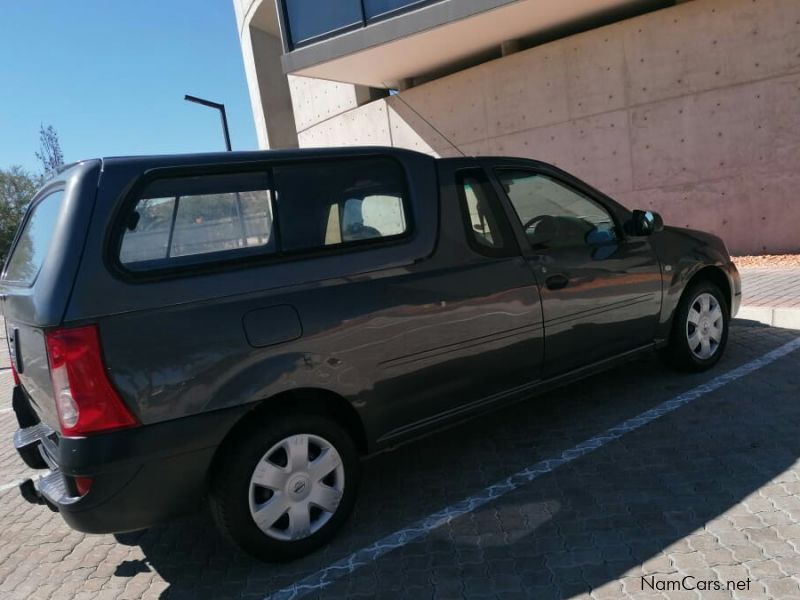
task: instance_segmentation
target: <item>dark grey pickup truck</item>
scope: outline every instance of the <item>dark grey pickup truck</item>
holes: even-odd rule
[[[663,226],[657,213],[628,210],[571,175],[544,163],[516,158],[439,159],[392,148],[349,148],[102,159],[78,162],[53,177],[33,199],[3,270],[0,287],[15,380],[13,403],[20,427],[13,441],[25,463],[45,473],[19,486],[25,499],[56,509],[71,526],[84,532],[119,532],[147,527],[207,501],[222,532],[249,552],[272,561],[304,555],[330,538],[352,509],[359,481],[359,458],[442,425],[577,379],[657,348],[675,365],[698,370],[713,366],[724,351],[729,321],[740,303],[740,278],[721,239],[701,232]]]

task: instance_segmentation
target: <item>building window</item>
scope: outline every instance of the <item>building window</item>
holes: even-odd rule
[[[398,11],[411,9],[418,5],[430,3],[433,0],[363,0],[366,21],[388,16]]]
[[[282,8],[284,23],[288,32],[287,41],[289,48],[301,47],[335,35],[340,34],[376,21],[388,18],[399,12],[412,10],[422,5],[433,3],[440,0],[335,0],[322,3],[318,0],[280,0],[279,4]]]
[[[363,14],[360,0],[339,0],[326,2],[322,9],[319,0],[283,0],[285,16],[291,38],[290,43],[292,47],[310,43],[320,38],[363,24]]]

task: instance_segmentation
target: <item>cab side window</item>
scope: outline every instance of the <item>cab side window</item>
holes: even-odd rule
[[[508,197],[533,248],[559,248],[584,245],[595,245],[617,241],[616,225],[609,212],[595,201],[550,177],[527,170],[502,169],[497,171],[497,176]]]

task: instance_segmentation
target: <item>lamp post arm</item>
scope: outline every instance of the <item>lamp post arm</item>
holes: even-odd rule
[[[208,100],[187,94],[184,97],[185,100],[191,102],[215,109],[220,111],[221,120],[222,124],[224,137],[227,151],[231,151],[232,149],[226,111],[224,104],[218,103]]]

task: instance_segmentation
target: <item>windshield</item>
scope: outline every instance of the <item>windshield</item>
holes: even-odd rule
[[[22,231],[9,259],[3,276],[3,280],[28,286],[32,285],[41,268],[49,248],[60,212],[64,191],[57,191],[50,194],[35,204],[24,224]]]

